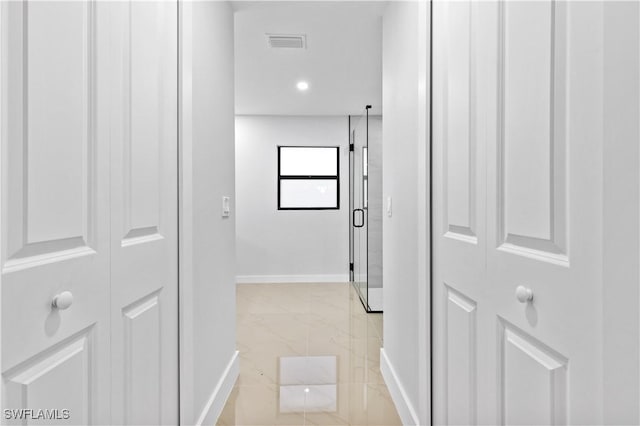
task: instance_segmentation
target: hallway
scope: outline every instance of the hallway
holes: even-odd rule
[[[542,425],[585,424],[640,425],[640,1],[478,1],[384,0],[380,1],[0,0],[0,408],[3,424],[132,425]]]
[[[366,314],[353,288],[347,283],[325,284],[306,284],[240,284],[237,288],[237,347],[240,352],[240,376],[218,421],[218,425],[400,425],[401,423],[380,372],[379,359],[382,342],[382,314]]]

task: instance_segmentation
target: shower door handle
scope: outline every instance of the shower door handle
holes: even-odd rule
[[[362,209],[354,209],[352,213],[352,222],[354,227],[359,228],[363,227],[364,225],[364,210]],[[360,225],[356,224],[356,212],[360,212],[361,214],[360,216],[361,220]]]

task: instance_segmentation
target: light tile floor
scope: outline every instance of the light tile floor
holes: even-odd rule
[[[220,417],[218,425],[402,425],[379,370],[379,351],[382,344],[382,314],[366,314],[355,292],[349,284],[241,284],[237,286],[237,346],[240,352],[240,376]]]

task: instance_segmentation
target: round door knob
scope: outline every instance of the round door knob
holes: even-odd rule
[[[521,303],[525,303],[529,302],[533,300],[533,291],[530,289],[521,285],[516,288],[516,296],[519,302]]]
[[[52,307],[62,310],[68,309],[72,304],[74,299],[72,293],[68,291],[63,292],[53,297],[52,303]]]

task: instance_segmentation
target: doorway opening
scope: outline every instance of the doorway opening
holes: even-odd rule
[[[285,424],[402,424],[380,370],[383,320],[381,302],[372,306],[372,284],[382,282],[381,225],[376,238],[379,250],[376,278],[366,249],[374,244],[372,236],[363,234],[372,228],[373,216],[366,211],[382,208],[381,188],[382,16],[387,2],[251,2],[235,4],[237,291],[237,346],[240,351],[240,378],[222,414],[220,424]],[[248,402],[264,401],[273,408],[258,414]],[[374,127],[377,131],[375,181],[371,162]],[[359,175],[356,189],[350,176]],[[349,141],[353,129],[358,140]],[[372,190],[381,192],[373,201]],[[381,222],[381,213],[374,220]]]

